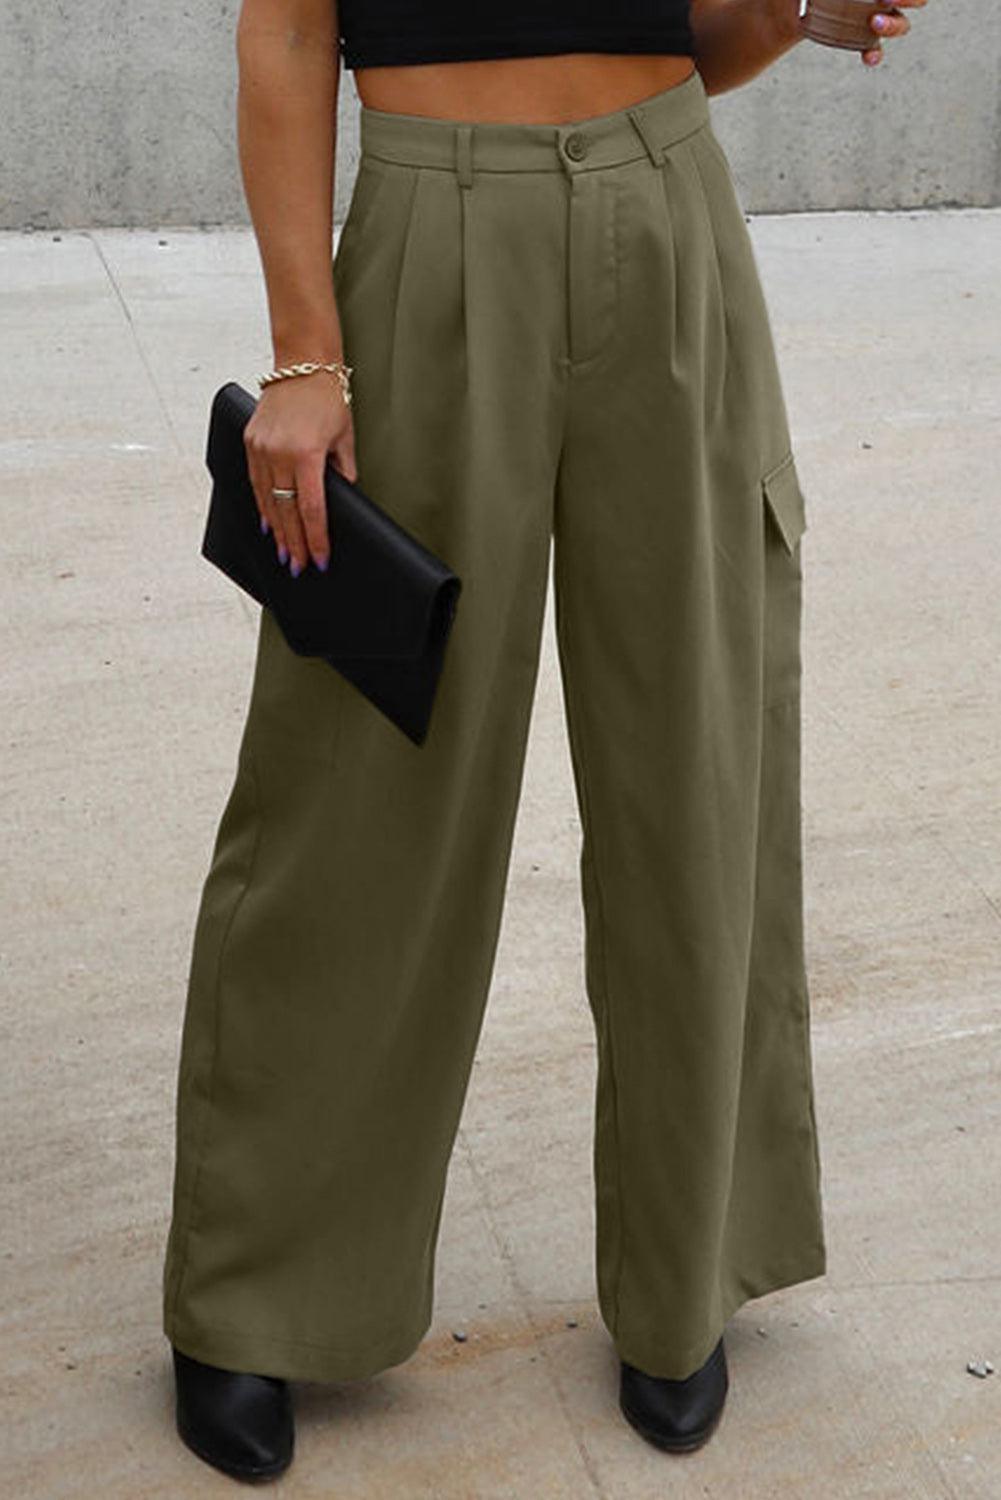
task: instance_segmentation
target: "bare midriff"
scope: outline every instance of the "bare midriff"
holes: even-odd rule
[[[684,81],[694,70],[694,59],[688,55],[593,53],[584,52],[526,57],[493,58],[412,65],[376,66],[355,69],[355,82],[362,105],[382,111],[472,121],[562,123],[616,111]]]

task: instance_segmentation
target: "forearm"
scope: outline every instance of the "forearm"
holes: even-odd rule
[[[274,6],[245,4],[237,30],[239,73],[238,107],[238,143],[244,190],[264,269],[275,363],[309,359],[333,360],[342,356],[342,339],[332,280],[333,197],[339,67],[336,8],[332,1],[316,12],[308,32],[297,28],[289,17],[280,18]]]
[[[800,41],[797,0],[692,0],[691,23],[696,49],[695,63],[708,94],[717,94],[739,86],[758,74]]]

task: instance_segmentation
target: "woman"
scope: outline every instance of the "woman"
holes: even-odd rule
[[[418,748],[326,663],[294,655],[265,609],[236,777],[220,826],[195,931],[178,1087],[174,1209],[164,1269],[164,1327],[173,1347],[180,1435],[201,1458],[240,1478],[280,1473],[293,1457],[289,1380],[361,1378],[407,1359],[429,1326],[441,1201],[494,960],[539,650],[551,545],[563,690],[581,820],[587,991],[597,1032],[596,1265],[600,1311],[620,1357],[620,1410],[646,1439],[670,1451],[697,1447],[716,1427],[728,1385],[722,1326],[744,1301],[826,1270],[802,941],[799,797],[800,547],[805,515],[771,338],[749,236],[705,97],[747,81],[798,41],[797,0],[628,0],[613,7],[464,7],[325,0],[244,0],[239,26],[239,138],[245,185],[266,276],[275,366],[245,436],[261,521],[293,573],[329,560],[321,480],[326,455],[458,572],[464,586],[426,741]],[[331,275],[331,194],[340,52],[361,93],[361,162]],[[882,34],[907,31],[896,10]]]

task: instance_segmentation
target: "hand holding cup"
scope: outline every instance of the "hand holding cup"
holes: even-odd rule
[[[910,19],[903,13],[905,8],[924,5],[927,0],[896,0],[893,4],[875,3],[871,0],[797,0],[800,34],[823,45],[858,51],[866,65],[878,64],[883,57],[881,41],[906,34],[910,29]]]

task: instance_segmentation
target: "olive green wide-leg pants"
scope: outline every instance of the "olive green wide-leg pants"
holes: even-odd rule
[[[361,161],[333,269],[353,387],[359,483],[458,571],[464,585],[426,742],[417,747],[324,662],[296,656],[263,610],[247,719],[197,918],[181,1047],[173,1214],[164,1269],[164,1331],[182,1351],[225,1367],[319,1381],[366,1376],[408,1358],[429,1326],[442,1196],[494,964],[539,653],[551,551],[565,712],[581,817],[586,989],[596,1028],[596,1272],[600,1311],[620,1356],[652,1374],[683,1378],[706,1359],[729,1316],[746,1300],[826,1271],[802,925],[800,790],[800,538],[806,521],[770,329],[746,224],[698,73],[633,107],[567,124],[457,122],[361,109]]]

